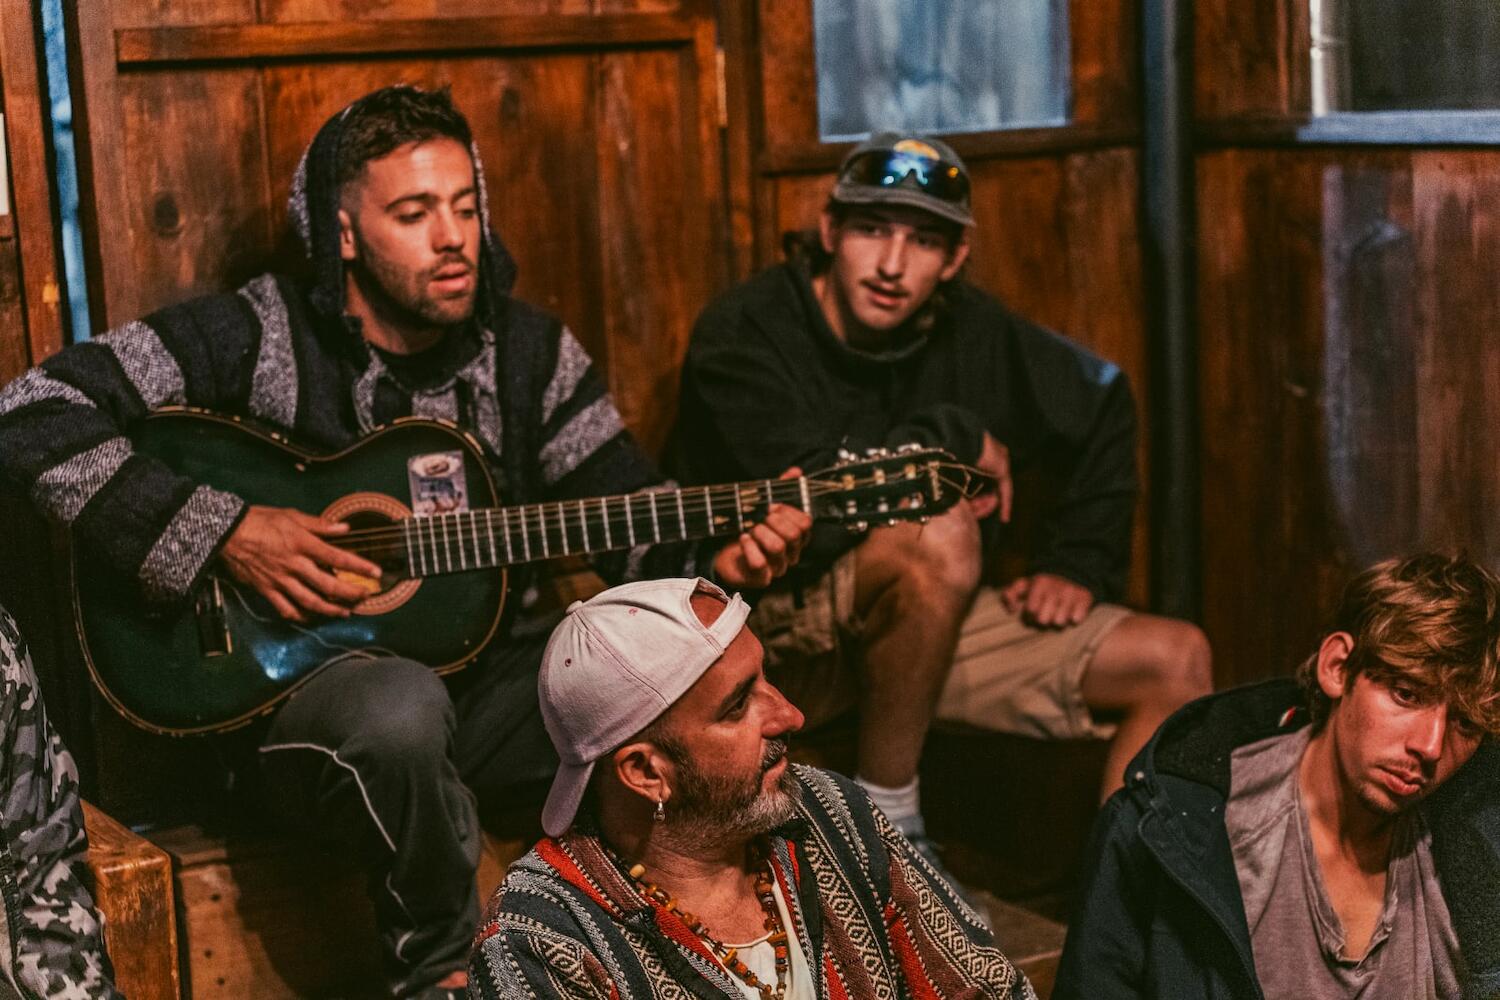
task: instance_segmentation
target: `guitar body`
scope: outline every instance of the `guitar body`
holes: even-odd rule
[[[126,717],[150,731],[179,735],[231,730],[271,710],[329,661],[356,651],[406,656],[444,673],[459,669],[481,652],[499,625],[505,597],[506,571],[494,568],[415,579],[393,570],[349,618],[285,622],[260,595],[211,569],[189,602],[166,613],[140,598],[138,584],[101,565],[74,546],[73,575],[76,624],[90,670],[103,695]],[[349,521],[355,529],[372,529],[410,517],[412,500],[407,461],[418,457],[460,453],[470,508],[495,507],[500,500],[477,443],[457,429],[434,421],[407,419],[370,434],[342,453],[315,457],[230,418],[189,410],[168,410],[148,418],[133,439],[136,449],[195,481],[239,495],[252,504],[288,507]]]

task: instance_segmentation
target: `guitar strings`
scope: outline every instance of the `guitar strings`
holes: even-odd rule
[[[501,542],[494,543],[496,549],[519,525],[523,539],[551,537],[545,518],[561,516],[559,535],[565,538],[570,532],[567,516],[575,506],[580,510],[582,531],[602,529],[612,541],[616,529],[628,537],[632,525],[640,526],[644,510],[610,510],[610,503],[628,498],[633,502],[642,498],[671,496],[669,504],[658,512],[658,518],[671,520],[679,506],[676,498],[680,495],[683,516],[677,526],[684,527],[687,514],[702,515],[729,502],[744,486],[709,487],[706,499],[700,489],[668,490],[581,500],[552,501],[506,508],[492,508],[441,515],[437,518],[405,518],[382,526],[355,530],[330,540],[339,547],[375,558],[394,555],[408,556],[413,545],[431,547],[455,545],[472,547],[478,563],[483,561],[478,530],[483,520],[487,542],[491,540],[497,514],[501,515]],[[992,479],[981,470],[957,463],[941,463],[938,481],[967,497],[975,485]],[[900,485],[900,480],[880,480],[872,476],[855,479],[853,484],[807,478],[808,495],[823,497],[873,485]],[[778,502],[776,486],[793,501],[802,499],[802,480],[771,480],[772,503]],[[529,559],[508,558],[505,562],[514,564],[573,553],[566,552],[537,552]],[[870,519],[914,508],[898,506],[892,511],[869,512]],[[605,515],[584,520],[596,504]],[[589,543],[581,548],[598,552],[606,547]],[[629,544],[622,536],[620,543],[607,548],[626,548]],[[534,515],[538,523],[533,526],[526,518]],[[715,490],[720,503],[714,504]],[[467,523],[459,517],[468,514]]]
[[[533,515],[540,521],[548,516],[568,516],[576,509],[592,515],[595,508],[603,510],[610,524],[642,520],[643,512],[636,508],[628,512],[617,510],[611,506],[627,501],[634,502],[653,497],[670,500],[668,506],[659,509],[661,514],[670,516],[678,505],[670,499],[681,493],[683,510],[697,514],[731,503],[736,493],[746,492],[744,487],[735,485],[660,490],[593,498],[544,501],[533,504],[446,513],[437,517],[453,517],[467,515],[472,518],[514,515],[518,518]],[[853,484],[807,478],[809,496],[825,496],[878,485],[899,487],[901,481],[888,479],[882,481],[872,477],[856,478]],[[975,481],[990,478],[980,470],[955,463],[943,463],[944,467],[965,473],[962,479],[940,474],[940,481],[965,494]],[[403,524],[413,518],[404,518],[385,525],[351,531],[339,537],[343,541],[404,532]],[[786,494],[786,498],[772,497],[772,503],[801,499],[800,480],[765,480],[772,484],[772,491]],[[590,517],[591,523],[603,523],[598,517]],[[705,489],[709,491],[708,497],[702,496]]]

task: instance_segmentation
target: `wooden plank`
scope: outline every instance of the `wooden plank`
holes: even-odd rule
[[[721,234],[711,208],[700,195],[705,180],[698,163],[698,120],[684,110],[696,105],[696,82],[687,61],[670,53],[643,51],[602,56],[597,114],[604,318],[610,385],[625,420],[650,451],[660,449],[675,418],[679,368],[693,320],[713,292],[725,264]]]
[[[334,21],[421,19],[502,15],[558,15],[589,14],[593,8],[592,0],[387,0],[374,4],[364,0],[261,0],[261,21],[268,23],[286,23]]]
[[[1139,64],[1138,60],[1140,0],[1071,0],[1068,13],[1071,48],[1071,123],[1098,125],[1137,125],[1140,113]]]
[[[113,26],[119,28],[128,27],[137,28],[176,26],[217,25],[248,23],[256,20],[256,0],[113,0],[110,11]]]
[[[1362,156],[1342,156],[1324,168],[1321,221],[1324,263],[1320,427],[1320,452],[1327,467],[1317,486],[1310,483],[1310,512],[1326,505],[1328,522],[1319,525],[1330,560],[1350,571],[1411,550],[1418,544],[1421,436],[1419,430],[1419,352],[1422,339],[1417,318],[1418,260],[1411,205],[1411,173],[1403,156],[1372,161]]]
[[[129,238],[131,224],[126,192],[128,174],[122,138],[113,36],[108,20],[95,9],[84,10],[79,4],[63,4],[68,42],[76,157],[80,195],[80,217],[93,333],[128,321],[138,316],[134,263],[116,242]]]
[[[1200,404],[1202,415],[1202,490],[1204,565],[1204,625],[1215,650],[1216,684],[1221,687],[1288,672],[1311,648],[1329,604],[1326,594],[1346,572],[1327,555],[1325,508],[1321,507],[1324,467],[1318,443],[1323,340],[1323,173],[1329,163],[1323,156],[1227,151],[1200,158],[1198,218],[1215,222],[1201,229],[1199,251]]]
[[[1494,334],[1500,326],[1500,288],[1493,279],[1500,271],[1499,152],[1423,152],[1411,155],[1412,195],[1418,273],[1415,285],[1422,334],[1417,359],[1419,464],[1413,472],[1420,487],[1418,540],[1421,545],[1465,552],[1494,568],[1500,564],[1500,527],[1495,524],[1495,511],[1500,508],[1500,341]]]
[[[1207,0],[1194,6],[1195,117],[1202,118],[1225,118],[1245,116],[1280,116],[1305,112],[1308,106],[1307,71],[1301,65],[1310,61],[1310,40],[1306,34],[1306,21],[1297,8],[1306,0],[1264,0],[1252,4],[1231,0]]]
[[[1130,381],[1135,396],[1138,421],[1137,462],[1140,487],[1134,516],[1131,570],[1127,598],[1138,607],[1149,607],[1151,571],[1149,535],[1151,502],[1151,398],[1150,369],[1144,320],[1145,313],[1138,206],[1139,155],[1135,150],[1119,149],[1069,155],[1064,162],[1065,251],[1069,257],[1068,315],[1058,329],[1121,367]]]
[[[131,165],[127,189],[128,230],[111,241],[110,258],[129,260],[132,273],[132,297],[141,313],[196,295],[232,288],[266,268],[273,239],[269,214],[260,83],[256,69],[217,69],[125,75],[119,79],[120,122],[126,159]]]
[[[5,134],[0,142],[4,147],[10,188],[8,193],[9,213],[0,218],[6,230],[0,238],[0,257],[10,258],[0,269],[7,277],[0,298],[6,313],[0,335],[0,384],[61,348],[65,329],[52,214],[52,177],[46,154],[47,116],[40,57],[34,41],[40,35],[28,0],[0,0],[0,110],[4,110]]]
[[[1007,158],[1027,158],[1045,154],[1073,152],[1139,144],[1140,138],[1139,127],[1129,122],[1111,122],[1100,124],[1079,124],[1056,127],[1015,129],[945,136],[944,140],[971,166],[985,160]],[[836,169],[856,143],[783,143],[768,145],[761,153],[759,167],[764,172],[772,175],[830,170]]]
[[[781,149],[817,145],[819,138],[812,0],[761,0],[757,5],[759,11],[760,63],[759,71],[764,109],[763,155],[778,159]]]
[[[137,29],[122,29],[114,34],[119,64],[221,61],[236,62],[318,56],[429,52],[449,53],[485,49],[539,49],[580,47],[624,47],[689,42],[693,37],[693,20],[665,14],[627,15],[603,14],[583,16],[522,15],[411,20],[357,20],[328,22]]]
[[[730,4],[725,6],[719,27],[724,62],[727,126],[725,134],[727,193],[733,249],[732,274],[737,279],[747,278],[757,269],[756,224],[761,207],[769,196],[768,185],[755,169],[755,153],[764,143],[763,95],[757,67],[759,48],[758,22],[753,4]]]
[[[126,996],[172,1000],[180,995],[177,937],[171,860],[167,853],[86,802],[83,806],[85,828],[89,839],[88,866],[94,877],[95,902],[105,918],[105,940],[115,969],[117,986]]]
[[[267,1000],[313,996],[383,996],[372,909],[364,878],[347,857],[297,840],[267,836],[221,836],[194,825],[154,831],[150,837],[176,861],[188,981],[194,998],[256,998]],[[481,906],[493,892],[509,865],[529,849],[531,839],[484,832],[476,880]],[[523,816],[510,817],[510,826],[535,827],[535,803],[526,803]],[[155,997],[166,994],[141,991],[130,996]]]

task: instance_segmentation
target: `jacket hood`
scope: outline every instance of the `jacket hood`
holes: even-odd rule
[[[1310,723],[1301,687],[1291,678],[1280,678],[1214,693],[1183,706],[1165,722],[1132,761],[1127,771],[1127,782],[1154,784],[1158,775],[1171,775],[1209,786],[1223,795],[1228,794],[1231,756],[1238,747],[1283,733],[1290,733]]]
[[[343,315],[345,306],[344,273],[339,247],[338,192],[335,180],[338,151],[350,114],[371,95],[364,96],[344,107],[323,124],[302,156],[294,176],[288,204],[289,217],[302,242],[311,278],[309,297],[318,313],[335,320]],[[515,262],[492,227],[484,169],[477,145],[469,143],[478,191],[481,233],[475,315],[481,326],[492,331],[504,330],[504,316],[517,273]]]

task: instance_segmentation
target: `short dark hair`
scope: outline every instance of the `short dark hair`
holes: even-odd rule
[[[1345,691],[1361,673],[1386,686],[1398,682],[1413,687],[1427,700],[1448,702],[1457,712],[1489,734],[1500,734],[1500,579],[1468,557],[1429,552],[1378,563],[1348,582],[1330,632],[1347,632],[1354,642],[1345,669]],[[1298,677],[1304,689],[1314,726],[1321,727],[1331,713],[1332,701],[1318,685],[1316,652],[1299,667]]]
[[[335,182],[339,188],[360,176],[368,162],[386,155],[406,144],[444,137],[454,139],[469,148],[473,136],[466,119],[454,104],[448,86],[429,91],[406,83],[376,90],[351,105],[339,140],[335,165]]]

